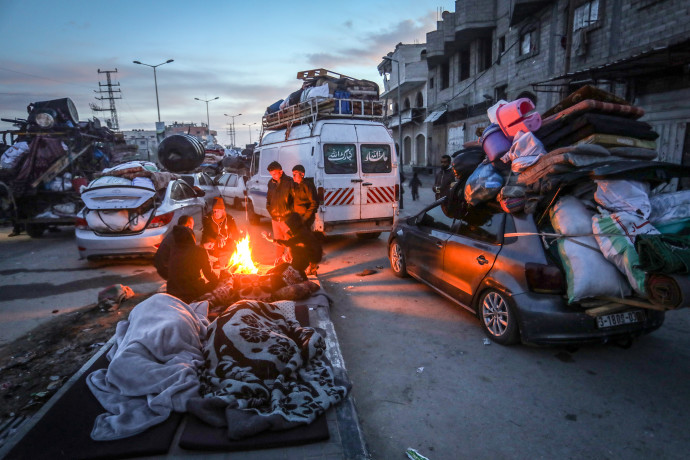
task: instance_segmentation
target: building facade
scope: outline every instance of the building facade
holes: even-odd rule
[[[138,147],[135,159],[140,160],[153,161],[155,162],[157,158],[158,143],[155,130],[134,129],[127,131],[122,131],[123,136],[126,144]]]
[[[660,135],[657,144],[661,160],[690,164],[688,149],[690,142],[690,106],[687,102],[690,95],[690,23],[685,19],[690,11],[690,2],[683,0],[460,0],[455,2],[455,12],[444,12],[435,30],[428,33],[424,53],[427,66],[426,95],[426,159],[434,166],[438,165],[440,154],[457,152],[465,143],[477,140],[488,121],[485,111],[497,101],[527,97],[534,101],[538,111],[543,113],[573,91],[589,84],[613,93],[646,110],[643,120],[651,124]],[[391,81],[395,76],[395,62],[392,62]]]

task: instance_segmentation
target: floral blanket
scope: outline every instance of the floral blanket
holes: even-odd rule
[[[187,410],[213,426],[227,426],[228,438],[241,439],[265,430],[282,430],[312,422],[332,405],[344,399],[349,389],[346,383],[336,381],[333,371],[324,353],[326,348],[324,338],[313,328],[304,328],[291,318],[290,309],[294,310],[294,302],[287,301],[271,303],[243,300],[232,305],[210,325],[203,350],[206,363],[201,376],[203,398],[195,398],[188,402]]]

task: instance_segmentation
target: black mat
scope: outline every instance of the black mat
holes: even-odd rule
[[[185,419],[185,426],[179,441],[179,445],[182,449],[210,451],[232,451],[262,449],[300,445],[329,439],[328,424],[324,413],[310,424],[283,431],[266,431],[242,440],[233,441],[228,438],[225,429],[212,427],[190,414]]]
[[[114,441],[94,441],[90,437],[96,415],[106,412],[92,394],[86,383],[86,377],[93,371],[107,367],[109,362],[104,354],[86,371],[19,442],[7,455],[5,459],[45,459],[49,460],[62,459],[108,459],[127,458],[167,454],[183,414],[173,413],[166,422],[153,427],[138,435]]]

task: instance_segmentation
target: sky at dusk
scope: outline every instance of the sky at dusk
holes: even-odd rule
[[[195,100],[219,98],[208,103],[211,129],[217,130],[220,144],[230,143],[226,130],[231,119],[222,114],[243,114],[235,119],[238,145],[248,144],[250,131],[256,142],[262,116],[267,106],[300,88],[301,82],[295,78],[298,71],[323,68],[350,76],[374,81],[382,88],[384,83],[376,68],[385,54],[394,50],[397,43],[424,43],[426,33],[435,30],[438,6],[417,0],[279,1],[150,1],[0,0],[0,29],[4,38],[0,51],[0,118],[26,118],[26,107],[30,102],[69,97],[75,102],[81,122],[96,116],[102,120],[109,117],[109,112],[94,113],[89,107],[90,102],[107,107],[109,102],[96,100],[99,83],[106,83],[105,74],[98,74],[98,70],[118,70],[110,78],[119,85],[121,100],[115,101],[121,129],[154,129],[157,116],[153,69],[131,62],[135,60],[152,65],[175,59],[157,68],[161,120],[168,124],[174,122],[206,123],[206,103]],[[0,130],[14,129],[10,123],[0,122]]]

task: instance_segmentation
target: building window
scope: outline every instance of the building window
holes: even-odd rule
[[[492,41],[489,39],[482,39],[479,44],[479,66],[478,71],[480,72],[485,70],[491,67],[492,59]]]
[[[421,92],[418,92],[416,98],[416,107],[418,108],[422,108],[424,107],[424,103],[423,96]]]
[[[581,29],[587,28],[597,23],[599,19],[599,0],[592,0],[579,6],[574,10],[573,31],[577,31]]]
[[[505,35],[502,36],[498,38],[498,54],[503,54],[501,53],[505,52]]]
[[[507,85],[500,85],[502,86],[497,86],[494,91],[494,100],[496,101],[503,100],[507,100]]]
[[[403,104],[404,110],[406,110],[410,109],[410,100],[407,96],[404,100]]]
[[[449,87],[450,75],[450,71],[449,64],[450,63],[446,62],[441,65],[440,72],[440,89],[445,89]]]
[[[434,88],[434,79],[433,77],[429,79],[429,88],[432,89]]]
[[[526,57],[534,55],[538,53],[538,29],[534,28],[533,29],[529,29],[520,35],[519,40],[519,47],[518,52],[520,57]]]
[[[459,66],[460,68],[459,77],[459,81],[461,81],[470,78],[470,53],[469,49],[465,49],[460,52]]]

